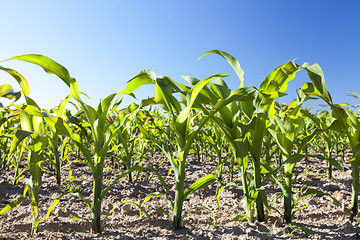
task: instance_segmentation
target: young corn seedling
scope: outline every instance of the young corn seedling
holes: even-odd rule
[[[335,160],[332,156],[332,151],[336,145],[334,131],[322,131],[320,135],[320,140],[315,143],[322,155],[315,155],[320,159],[325,159],[328,163],[328,175],[329,179],[332,179],[332,171],[334,166],[343,171],[343,168],[338,161]],[[322,130],[329,129],[336,119],[330,115],[331,114],[327,111],[320,113],[320,116],[315,116],[305,109],[301,109],[302,114],[310,118],[317,128]]]
[[[21,129],[17,130],[14,135],[10,151],[11,156],[19,145],[23,147],[22,143],[24,139],[28,138],[26,148],[29,150],[28,155],[28,160],[31,177],[30,179],[25,179],[26,185],[24,191],[23,196],[17,199],[3,208],[0,212],[0,215],[7,212],[21,203],[24,199],[29,198],[25,195],[29,192],[31,203],[31,211],[33,218],[31,233],[32,236],[37,235],[38,227],[42,220],[39,215],[39,191],[41,186],[42,170],[42,165],[44,153],[48,140],[45,134],[45,125],[43,119],[47,117],[46,114],[42,113],[40,109],[32,99],[26,96],[27,105],[18,106],[21,110],[20,117]],[[50,207],[46,216],[45,219],[46,220],[53,208]],[[54,206],[55,202],[51,205]]]
[[[352,166],[352,194],[351,211],[350,220],[352,221],[357,216],[358,212],[358,204],[359,182],[360,153],[360,123],[357,117],[348,109],[338,104],[334,104],[331,98],[330,94],[327,90],[324,75],[321,68],[318,64],[311,65],[306,62],[303,66],[307,73],[312,83],[304,83],[301,89],[306,95],[315,96],[320,98],[326,102],[331,108],[332,114],[338,121],[333,122],[330,128],[337,131],[344,131],[349,141],[351,149],[354,157],[349,160]]]
[[[302,150],[307,143],[313,139],[316,134],[316,132],[303,140],[297,148],[298,152],[297,154],[294,154],[296,144],[294,143],[299,142],[298,137],[304,126],[304,122],[303,118],[300,113],[301,105],[295,106],[296,102],[297,101],[293,101],[288,107],[287,111],[283,112],[280,116],[275,116],[275,123],[278,128],[277,130],[269,129],[269,131],[277,143],[281,151],[282,155],[282,165],[284,173],[284,181],[282,184],[275,175],[272,176],[280,187],[283,193],[284,199],[284,218],[285,222],[291,222],[292,218],[293,200],[292,192],[293,194],[292,184],[295,166],[297,162],[303,159],[306,155],[301,154]]]
[[[57,185],[61,186],[61,174],[63,170],[66,165],[64,165],[64,162],[66,158],[70,138],[62,136],[55,133],[51,131],[48,136],[49,145],[48,146],[48,150],[46,154],[51,164],[54,168],[56,180]]]
[[[59,77],[70,87],[71,95],[79,104],[81,109],[84,114],[87,125],[91,130],[91,138],[93,145],[84,144],[79,135],[72,131],[69,125],[65,123],[61,117],[46,117],[44,120],[54,133],[69,137],[78,146],[85,158],[85,163],[90,167],[93,177],[93,187],[92,200],[87,199],[79,193],[71,193],[66,196],[79,196],[87,205],[92,216],[91,221],[86,219],[90,224],[92,233],[100,233],[103,229],[106,218],[101,222],[101,204],[106,194],[115,183],[122,177],[132,171],[140,171],[144,169],[137,167],[123,171],[116,175],[115,179],[110,185],[103,189],[103,176],[105,156],[110,148],[110,144],[115,134],[120,128],[108,120],[108,116],[113,112],[120,103],[121,99],[117,98],[118,94],[111,94],[99,103],[98,107],[95,109],[83,102],[80,97],[76,80],[71,78],[67,69],[54,61],[42,55],[23,55],[17,57],[11,58],[36,64],[42,67],[46,72],[55,74]],[[58,204],[60,198],[58,198],[55,203]],[[40,157],[40,155],[35,157]]]
[[[10,152],[11,140],[13,137],[13,133],[15,132],[15,128],[16,126],[19,122],[19,115],[20,111],[16,110],[12,110],[9,108],[0,108],[0,161],[0,165],[3,169],[7,169],[11,164],[11,157],[9,154]]]
[[[17,199],[3,208],[0,212],[2,214],[7,212],[21,203],[26,197],[26,193],[29,192],[31,201],[31,211],[33,218],[31,233],[31,235],[36,235],[39,223],[43,220],[39,216],[38,208],[39,206],[39,192],[41,185],[41,179],[42,171],[41,166],[43,159],[43,153],[47,143],[44,130],[43,116],[39,108],[33,100],[28,97],[30,91],[29,86],[24,77],[14,70],[8,68],[0,67],[0,69],[10,74],[19,84],[22,88],[22,92],[24,95],[27,105],[17,106],[21,109],[20,116],[21,129],[17,130],[14,135],[9,154],[11,157],[18,146],[25,138],[30,138],[26,147],[29,149],[28,157],[29,167],[31,175],[31,179],[25,179],[26,184],[23,196]],[[18,93],[13,93],[12,89],[7,86],[3,88],[4,84],[1,89],[2,95],[11,99],[15,98],[18,99],[19,95]]]
[[[247,212],[247,217],[252,223],[254,220],[253,213],[254,199],[255,197],[257,215],[258,221],[265,221],[264,204],[268,205],[264,185],[266,184],[261,173],[262,166],[261,161],[264,138],[267,134],[267,130],[274,118],[274,113],[275,99],[282,96],[287,95],[283,92],[287,89],[288,82],[296,77],[296,73],[302,68],[292,61],[278,67],[271,72],[260,85],[258,94],[253,101],[240,102],[237,107],[234,102],[229,106],[228,113],[223,110],[219,112],[219,118],[216,122],[224,131],[226,139],[232,147],[234,155],[240,167],[245,199],[245,208]],[[235,58],[228,54],[217,50],[213,50],[204,54],[214,53],[223,57],[233,68],[237,74],[240,80],[240,89],[244,87],[244,72]],[[253,175],[250,177],[251,185],[248,179],[247,169],[248,163],[248,150],[251,156],[250,160],[253,168]],[[224,88],[218,90],[224,92]],[[216,85],[221,86],[221,84]]]
[[[55,172],[56,181],[59,186],[61,185],[61,173],[66,166],[70,167],[70,164],[65,165],[64,163],[67,158],[67,154],[70,147],[70,138],[68,137],[57,134],[50,128],[46,125],[46,130],[49,142],[48,149],[49,150],[46,154],[51,164],[54,168]],[[71,96],[70,94],[66,99],[61,102],[57,107],[51,110],[51,113],[54,113],[58,117],[65,119],[67,118],[67,111],[65,107],[67,103],[70,100]]]
[[[116,133],[112,141],[112,147],[109,153],[116,157],[118,164],[123,166],[125,170],[130,169],[134,166],[137,165],[141,166],[145,155],[147,151],[146,147],[149,136],[148,131],[144,127],[146,121],[146,117],[139,106],[133,103],[125,109],[120,110],[117,117],[113,120],[115,125],[121,127]],[[133,182],[133,174],[130,172],[128,176],[129,183]],[[121,160],[121,165],[119,160]]]
[[[203,133],[203,138],[206,140],[212,151],[216,151],[215,152],[217,159],[217,165],[218,169],[214,172],[216,177],[217,187],[216,192],[216,196],[218,196],[222,184],[223,172],[224,160],[222,156],[222,148],[224,143],[223,140],[223,135],[220,128],[213,123],[209,121],[210,128],[209,126],[209,130],[207,133]]]
[[[7,108],[6,114],[1,117],[0,124],[0,138],[6,140],[4,145],[2,145],[3,151],[2,157],[4,160],[3,167],[5,167],[5,161],[9,166],[12,158],[12,167],[14,168],[13,183],[15,185],[24,177],[23,172],[27,170],[25,167],[21,172],[19,166],[25,150],[26,146],[26,142],[23,142],[14,155],[15,156],[10,156],[11,141],[7,147],[5,144],[8,144],[9,139],[14,139],[14,132],[21,127],[19,126],[20,120],[20,116],[21,110],[19,109],[12,110],[9,108]]]
[[[170,162],[176,178],[175,191],[175,198],[173,202],[173,225],[174,229],[179,229],[181,225],[183,206],[183,202],[191,193],[204,188],[215,181],[215,176],[211,174],[197,181],[185,190],[185,178],[187,162],[186,158],[196,136],[202,128],[215,113],[232,101],[245,96],[251,95],[254,91],[253,89],[246,89],[237,92],[222,101],[218,102],[208,102],[208,98],[204,99],[200,97],[200,93],[204,91],[205,87],[213,80],[226,75],[215,75],[196,82],[192,88],[187,87],[181,84],[175,84],[169,77],[157,76],[152,70],[144,70],[128,82],[128,87],[121,93],[134,95],[132,92],[142,85],[147,84],[155,84],[155,97],[146,102],[152,102],[165,110],[169,116],[171,125],[175,131],[176,137],[177,151],[176,160],[172,157],[168,158]],[[180,103],[173,94],[181,91],[181,96],[186,109],[182,109]],[[204,114],[199,122],[193,121],[201,114]],[[198,113],[192,115],[193,109],[199,109]],[[211,106],[210,109],[205,110],[206,105]],[[167,155],[171,156],[167,152],[165,147],[163,147]]]
[[[4,169],[10,159],[9,153],[10,147],[11,142],[8,140],[14,138],[12,132],[9,132],[10,126],[14,126],[14,118],[18,119],[21,110],[11,110],[8,106],[4,106],[0,101],[0,108],[1,112],[0,121],[0,143],[1,149],[0,154],[0,164]],[[30,91],[28,83],[24,77],[14,70],[0,66],[0,70],[4,71],[13,77],[17,81],[19,85],[22,89],[21,91],[15,92],[12,86],[8,84],[0,85],[0,98],[11,100],[13,103],[19,99],[23,93],[24,96],[28,96]],[[14,160],[15,165],[14,166],[15,170],[14,183],[15,183],[18,176],[18,167],[16,160]],[[13,159],[19,159],[19,154],[22,155],[22,152],[19,152],[18,157]]]

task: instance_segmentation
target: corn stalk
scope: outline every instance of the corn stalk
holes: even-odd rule
[[[327,90],[324,75],[321,68],[318,64],[311,65],[306,62],[303,66],[312,82],[310,83],[304,83],[301,89],[306,95],[310,95],[318,97],[325,101],[330,107],[332,111],[332,115],[338,120],[332,124],[331,128],[338,131],[344,131],[349,141],[353,156],[349,161],[350,161],[352,168],[352,196],[351,209],[350,220],[352,221],[357,216],[358,212],[359,177],[360,157],[360,122],[351,111],[338,104],[334,104],[331,98],[330,94]]]

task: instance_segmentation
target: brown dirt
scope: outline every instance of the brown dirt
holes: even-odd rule
[[[52,213],[48,221],[40,223],[38,239],[293,239],[360,239],[360,225],[356,222],[350,223],[348,219],[351,196],[351,167],[349,163],[341,160],[344,164],[344,172],[334,170],[335,181],[327,178],[326,162],[311,158],[300,162],[296,166],[297,177],[294,182],[294,188],[297,193],[304,184],[311,189],[321,190],[330,194],[340,202],[339,206],[334,205],[328,196],[322,196],[308,197],[302,200],[297,207],[308,206],[296,212],[294,220],[291,224],[285,224],[278,213],[273,210],[268,216],[267,223],[240,221],[232,220],[235,215],[244,214],[242,191],[234,188],[226,188],[221,194],[221,210],[218,209],[215,197],[216,183],[205,189],[192,194],[184,204],[184,212],[195,206],[206,206],[214,211],[216,222],[214,227],[212,216],[208,210],[198,209],[190,213],[183,221],[184,227],[178,231],[172,230],[170,218],[157,210],[158,206],[170,212],[170,203],[164,198],[155,198],[143,205],[152,218],[148,220],[143,213],[140,217],[138,209],[134,205],[128,204],[121,205],[108,218],[102,235],[89,234],[89,226],[85,221],[73,220],[72,216],[77,215],[88,218],[91,216],[87,207],[82,201],[74,197],[63,197],[58,206]],[[43,175],[43,185],[40,193],[41,199],[40,215],[44,217],[53,200],[57,197],[67,193],[64,187],[72,185],[79,186],[81,194],[89,198],[92,189],[91,174],[88,167],[79,163],[72,164],[74,179],[66,179],[68,171],[64,171],[62,189],[55,184],[55,178],[51,172],[45,171]],[[161,185],[154,176],[150,176],[146,173],[141,173],[133,184],[129,184],[126,178],[121,179],[108,194],[102,204],[104,217],[108,211],[121,202],[130,201],[141,204],[147,194],[162,190]],[[11,211],[0,216],[0,239],[28,239],[32,220],[29,201],[26,201]],[[0,170],[0,210],[22,194],[24,185],[23,181],[14,187],[9,179],[10,171]],[[216,162],[199,162],[191,154],[188,158],[189,166],[187,173],[187,186],[203,176],[215,172]],[[169,183],[170,189],[174,190],[174,175],[166,176],[171,165],[166,161],[159,166],[163,158],[158,157],[147,163],[155,166]],[[269,183],[266,190],[270,202],[280,190]],[[105,170],[105,186],[109,184],[112,174],[110,170]],[[273,205],[282,213],[282,198]],[[225,185],[230,179],[227,174],[224,180]],[[295,197],[299,196],[298,192]]]

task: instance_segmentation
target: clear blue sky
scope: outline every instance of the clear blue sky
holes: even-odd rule
[[[180,76],[193,76],[201,79],[214,74],[220,73],[231,74],[226,80],[231,89],[235,89],[240,85],[236,75],[226,61],[216,55],[209,55],[200,60],[196,61],[206,51],[218,49],[229,53],[238,59],[245,72],[245,85],[258,87],[263,79],[278,65],[297,58],[296,62],[301,66],[304,62],[319,63],[325,74],[328,89],[336,103],[360,103],[356,99],[346,96],[345,92],[360,92],[360,77],[358,72],[360,67],[360,1],[352,0],[335,1],[331,0],[303,1],[258,0],[216,1],[207,0],[187,1],[124,1],[93,1],[89,0],[35,1],[16,0],[2,2],[0,12],[1,27],[0,50],[0,60],[23,54],[35,53],[46,55],[66,67],[72,76],[78,80],[79,89],[90,96],[92,100],[85,100],[91,105],[96,106],[99,99],[126,88],[126,82],[143,69],[153,69],[157,74],[169,76],[176,81],[184,82]],[[31,89],[30,96],[35,99],[42,108],[53,108],[70,92],[67,86],[54,76],[47,74],[37,66],[17,61],[8,61],[0,65],[16,69],[28,80]],[[295,95],[295,89],[300,87],[303,81],[309,81],[304,71],[290,83],[287,93],[291,96],[278,100],[288,104]],[[136,93],[139,99],[153,96],[153,87],[146,86]],[[9,82],[17,89],[16,83],[7,74],[0,72],[1,84]],[[123,107],[134,100],[126,98]]]

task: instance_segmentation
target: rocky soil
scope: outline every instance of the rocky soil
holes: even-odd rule
[[[215,227],[213,217],[208,210],[199,208],[189,213],[183,221],[184,228],[175,231],[171,227],[171,219],[157,208],[161,208],[170,212],[170,202],[162,197],[152,199],[143,205],[150,216],[149,220],[144,213],[139,216],[139,210],[135,205],[127,203],[119,206],[106,220],[104,231],[101,235],[90,234],[88,222],[81,220],[74,220],[71,216],[91,217],[88,207],[79,199],[75,197],[63,197],[47,221],[40,224],[38,239],[360,239],[360,225],[356,222],[349,222],[349,207],[351,199],[351,167],[347,160],[338,159],[344,164],[344,172],[335,169],[333,173],[335,180],[328,180],[327,175],[327,162],[313,158],[298,163],[296,169],[297,174],[294,184],[295,191],[299,192],[301,187],[323,191],[330,194],[339,201],[340,205],[336,206],[327,195],[308,196],[298,204],[297,208],[306,207],[297,211],[291,224],[283,223],[281,216],[277,211],[273,210],[268,214],[268,220],[264,223],[232,220],[235,215],[244,214],[242,191],[231,187],[225,189],[221,194],[220,202],[221,210],[218,209],[215,196],[216,188],[215,183],[204,189],[192,194],[184,204],[184,212],[196,206],[204,206],[212,210],[215,216]],[[66,194],[70,191],[78,191],[87,197],[91,196],[92,186],[90,168],[80,163],[73,163],[72,168],[74,179],[68,179],[68,169],[63,172],[63,183],[59,188],[51,171],[44,171],[42,188],[40,193],[41,199],[41,206],[40,213],[43,218],[55,198]],[[144,201],[146,195],[152,192],[162,191],[161,185],[154,174],[140,173],[134,183],[128,183],[126,178],[121,179],[106,196],[103,205],[103,217],[114,207],[122,202],[129,201],[140,204]],[[0,216],[0,239],[29,239],[32,219],[29,201],[24,201],[19,206]],[[23,194],[24,180],[14,187],[10,181],[11,171],[0,170],[0,210]],[[216,170],[216,162],[206,161],[198,161],[191,154],[188,159],[189,167],[187,173],[187,186],[203,176],[212,173]],[[171,165],[166,161],[160,164],[164,159],[158,156],[147,161],[144,165],[153,165],[168,182],[173,192],[175,183],[173,173],[167,175]],[[270,202],[281,191],[272,184],[268,184],[266,190]],[[112,170],[105,170],[105,186],[111,182]],[[282,214],[282,197],[273,204],[275,208]],[[229,183],[229,176],[225,175],[224,184]],[[301,196],[296,192],[295,198]]]

